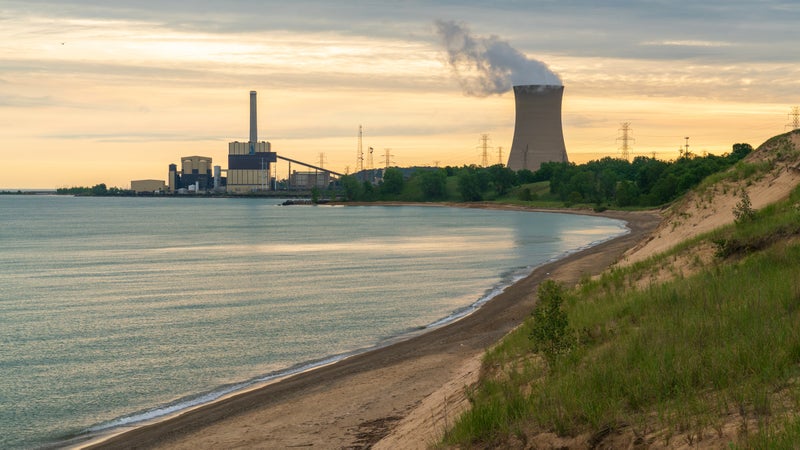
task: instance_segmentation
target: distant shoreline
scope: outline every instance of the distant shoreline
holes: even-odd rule
[[[629,233],[541,266],[466,317],[403,341],[355,355],[337,362],[287,377],[279,381],[189,410],[174,417],[113,435],[101,442],[78,444],[85,448],[124,448],[145,446],[159,448],[205,448],[270,444],[279,447],[310,444],[325,447],[341,447],[355,444],[351,431],[368,423],[398,416],[455,375],[453,371],[494,343],[528,315],[534,304],[535,285],[543,279],[559,276],[567,283],[577,282],[584,274],[599,273],[659,224],[660,216],[651,212],[552,210],[493,204],[389,203],[364,203],[336,203],[351,206],[433,206],[532,211],[600,216],[627,221]],[[385,435],[388,430],[369,430],[373,441]],[[253,421],[263,425],[255,436]]]

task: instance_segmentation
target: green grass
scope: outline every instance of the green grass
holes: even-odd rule
[[[585,281],[568,293],[564,307],[577,344],[573,350],[550,363],[532,352],[530,319],[485,355],[484,366],[486,374],[470,394],[473,406],[447,434],[446,444],[464,447],[501,445],[513,435],[535,430],[566,436],[596,433],[605,428],[628,427],[639,436],[658,429],[666,442],[676,436],[689,440],[720,427],[735,413],[758,424],[754,440],[743,445],[770,449],[800,436],[800,420],[777,421],[786,408],[796,411],[800,404],[800,395],[787,395],[800,373],[800,244],[787,240],[800,234],[799,190],[789,200],[758,212],[755,219],[694,240],[682,249],[690,252],[692,245],[721,237],[745,243],[735,258],[718,259],[699,273],[641,289],[631,288],[632,282],[666,261],[663,256],[627,269],[613,270],[596,281]],[[748,247],[753,241],[767,244]]]

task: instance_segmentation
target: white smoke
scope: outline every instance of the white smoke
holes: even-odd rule
[[[448,63],[461,84],[465,94],[475,96],[485,96],[504,93],[517,85],[562,85],[560,78],[543,63],[529,58],[506,42],[494,35],[488,37],[472,36],[468,28],[453,21],[436,20],[437,32],[445,45]]]

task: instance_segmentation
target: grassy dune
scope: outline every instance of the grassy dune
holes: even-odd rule
[[[733,224],[699,236],[665,253],[624,268],[616,268],[595,279],[556,294],[567,317],[566,325],[539,313],[539,322],[553,320],[549,337],[557,341],[564,332],[572,345],[558,346],[555,354],[540,351],[542,335],[532,317],[485,355],[481,381],[468,392],[473,407],[447,432],[443,447],[476,448],[641,447],[768,448],[793,448],[800,439],[800,354],[800,188],[787,199],[746,215]],[[540,291],[540,309],[554,293]],[[748,175],[758,176],[760,168]]]

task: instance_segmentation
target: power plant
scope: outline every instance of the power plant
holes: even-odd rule
[[[326,188],[331,181],[331,176],[342,177],[339,173],[279,155],[271,150],[270,142],[258,140],[257,117],[257,91],[250,91],[249,114],[249,140],[245,142],[234,141],[228,143],[228,168],[224,169],[220,166],[212,166],[212,158],[202,156],[182,157],[180,169],[176,164],[169,164],[168,183],[157,180],[133,180],[132,187],[135,183],[137,192],[201,193],[208,192],[239,194],[262,193],[276,189],[275,165],[279,159],[288,162],[289,168],[288,185],[285,189],[309,189],[315,187]],[[304,172],[292,171],[292,163],[311,170]],[[222,177],[223,171],[228,176]]]
[[[331,176],[342,177],[342,174],[316,166],[282,156],[272,151],[270,142],[258,140],[257,117],[257,91],[250,91],[249,114],[249,138],[247,142],[232,141],[228,145],[228,169],[212,165],[211,157],[193,156],[181,158],[181,165],[170,164],[167,184],[156,180],[136,180],[137,191],[164,191],[174,193],[226,192],[230,194],[249,194],[275,190],[277,186],[275,168],[278,160],[288,161],[289,169],[284,188],[299,188],[326,187],[331,181]],[[536,172],[544,162],[568,162],[562,128],[561,109],[564,86],[552,84],[514,85],[516,118],[512,144],[508,158],[507,167],[515,171],[525,169]],[[292,171],[292,163],[311,170],[306,172]],[[488,164],[485,141],[483,166]],[[359,165],[361,164],[360,137],[359,133]]]
[[[272,176],[272,164],[277,161],[277,154],[271,151],[271,143],[264,141],[258,142],[257,123],[257,110],[256,91],[250,91],[250,128],[249,139],[247,143],[235,141],[229,143],[229,148],[227,178],[227,193],[246,193],[270,190]]]
[[[514,133],[508,160],[507,167],[516,171],[524,169],[535,171],[545,162],[568,162],[562,128],[561,109],[564,87],[560,85],[519,85],[513,86],[515,97],[515,107],[516,113]]]

